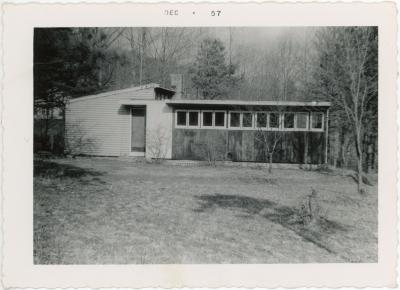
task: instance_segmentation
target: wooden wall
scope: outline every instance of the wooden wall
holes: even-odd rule
[[[215,154],[217,160],[226,160],[256,162],[267,162],[268,160],[265,154],[265,146],[264,142],[260,142],[259,131],[255,130],[224,130],[202,129],[173,129],[172,158],[184,160],[202,160],[207,159],[207,154]],[[325,147],[325,138],[324,132],[312,132],[288,131],[286,132],[281,132],[282,136],[274,153],[273,162],[278,163],[304,163],[305,153],[305,146],[307,143],[308,151],[308,163],[316,164],[320,164],[324,162]],[[273,136],[274,132],[266,131],[267,139],[274,140]]]

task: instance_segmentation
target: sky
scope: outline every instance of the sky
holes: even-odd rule
[[[190,29],[195,31],[200,30],[207,32],[207,35],[220,39],[225,43],[228,43],[230,34],[232,35],[232,41],[237,44],[257,46],[263,46],[277,42],[280,38],[289,36],[300,41],[306,37],[311,38],[317,28],[318,27],[207,27],[195,28],[191,27]]]

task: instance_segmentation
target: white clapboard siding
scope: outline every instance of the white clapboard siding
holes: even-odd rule
[[[153,86],[144,87],[110,92],[92,96],[84,97],[72,100],[67,107],[66,114],[66,136],[67,142],[75,153],[83,154],[107,156],[115,156],[128,155],[130,152],[130,111],[129,107],[121,106],[120,101],[130,99],[141,99],[154,100],[155,95]]]

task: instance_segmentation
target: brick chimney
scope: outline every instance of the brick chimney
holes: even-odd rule
[[[172,74],[170,75],[171,81],[171,88],[176,92],[174,96],[172,97],[175,99],[180,99],[182,98],[183,90],[183,75],[181,74]]]

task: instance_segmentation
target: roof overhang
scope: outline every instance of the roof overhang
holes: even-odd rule
[[[124,100],[120,100],[119,103],[120,105],[135,106],[144,106],[150,103],[158,102],[157,100],[149,99],[128,99]]]
[[[233,100],[167,100],[166,103],[167,104],[174,107],[181,107],[185,106],[202,107],[310,107],[329,108],[332,104],[329,102],[320,102],[314,101],[310,102],[288,101],[255,101]]]
[[[111,97],[115,95],[124,94],[128,95],[133,95],[137,92],[141,90],[152,89],[154,89],[156,93],[159,92],[164,93],[167,95],[172,96],[176,92],[175,91],[159,86],[159,84],[155,83],[149,83],[149,84],[118,90],[109,91],[101,93],[94,95],[84,96],[72,99],[68,102],[72,103],[92,99],[106,97]]]
[[[163,93],[173,96],[176,92],[173,90],[158,86],[156,87],[155,88],[156,93]]]

